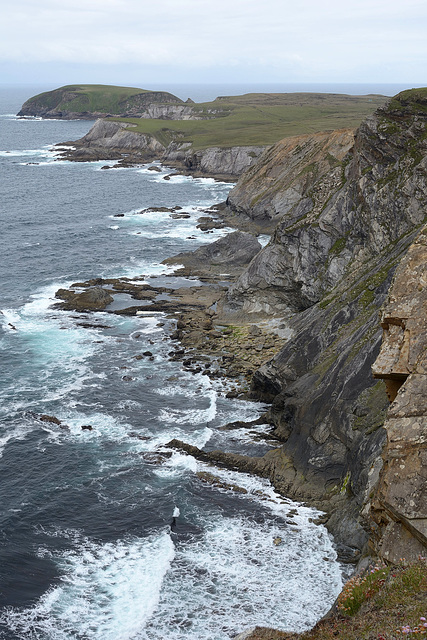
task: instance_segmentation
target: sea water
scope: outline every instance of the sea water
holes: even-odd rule
[[[287,630],[307,630],[327,611],[343,583],[333,544],[325,528],[312,524],[315,511],[276,495],[267,480],[208,466],[165,446],[174,437],[192,444],[262,456],[269,446],[255,437],[268,427],[227,432],[217,428],[231,420],[254,420],[266,409],[263,405],[225,397],[226,383],[183,370],[181,364],[170,360],[172,321],[159,312],[129,317],[103,313],[80,314],[53,309],[56,289],[93,277],[143,278],[153,284],[164,281],[171,270],[160,263],[164,258],[214,240],[229,230],[199,231],[196,220],[210,206],[225,200],[231,185],[209,179],[178,176],[163,180],[170,170],[150,171],[147,166],[102,170],[109,162],[71,163],[61,160],[53,144],[79,138],[87,132],[92,122],[19,119],[14,115],[31,92],[17,89],[2,92],[0,124],[1,211],[0,224],[0,342],[2,357],[0,381],[0,635],[3,640],[163,640],[224,640],[253,625],[265,625]],[[177,207],[190,215],[188,219],[172,219],[167,211],[139,214],[145,207]],[[204,470],[221,478],[224,487],[208,485],[197,473]],[[40,421],[43,414],[57,417],[62,425]],[[134,357],[151,350],[154,360]],[[172,527],[172,517],[177,508],[181,513]],[[225,488],[237,484],[242,492]]]

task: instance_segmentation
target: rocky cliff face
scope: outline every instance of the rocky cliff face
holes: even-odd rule
[[[389,398],[393,401],[388,411],[384,427],[387,434],[387,442],[382,456],[383,466],[373,500],[368,504],[372,522],[372,542],[377,553],[388,560],[397,561],[402,557],[414,561],[418,555],[425,555],[427,544],[427,354],[427,227],[424,227],[399,265],[392,286],[381,314],[383,337],[381,351],[373,366],[374,376],[385,380]]]
[[[80,161],[107,159],[122,159],[126,162],[143,162],[158,160],[170,166],[185,170],[192,173],[230,179],[236,178],[253,164],[258,156],[263,152],[265,147],[252,146],[224,148],[214,147],[195,151],[189,143],[172,142],[166,146],[157,140],[154,136],[133,132],[130,124],[104,119],[99,119],[85,136],[77,141],[64,143],[73,147],[63,155],[69,160]]]
[[[104,119],[98,119],[88,133],[84,137],[77,141],[69,144],[75,145],[76,149],[71,151],[66,154],[71,160],[83,161],[103,159],[117,159],[130,154],[139,156],[145,160],[156,159],[164,153],[165,147],[152,136],[133,133],[125,123],[116,122]]]
[[[305,500],[314,500],[332,514],[328,523],[338,542],[348,545],[348,555],[356,557],[368,539],[368,529],[360,523],[359,513],[380,472],[381,454],[387,435],[383,425],[388,403],[384,383],[373,379],[371,369],[382,343],[377,313],[386,298],[393,273],[424,222],[427,211],[427,97],[416,92],[400,96],[361,125],[350,150],[351,134],[347,132],[288,141],[276,146],[278,167],[270,149],[230,194],[229,202],[234,211],[262,220],[279,220],[271,242],[258,254],[226,295],[220,317],[224,322],[259,321],[266,324],[274,320],[290,338],[284,348],[254,374],[252,396],[272,402],[270,416],[284,445],[267,456],[272,481],[288,495]],[[391,498],[385,487],[398,464],[394,461],[379,490],[380,511],[391,518]],[[413,498],[404,515],[418,531],[425,525],[424,515],[413,517],[419,510],[419,498]],[[258,184],[249,196],[244,185]],[[256,191],[261,197],[255,201],[251,197]],[[426,436],[417,434],[418,444]],[[421,453],[413,466],[421,462]]]
[[[425,176],[427,167],[424,110],[381,110],[362,124],[356,135],[353,148],[343,158],[344,152],[351,143],[351,134],[333,135],[330,139],[300,138],[279,148],[279,168],[275,169],[270,150],[250,173],[249,184],[258,183],[257,192],[264,196],[256,203],[247,203],[246,175],[228,197],[231,207],[256,219],[279,219],[272,241],[230,291],[224,309],[231,317],[239,312],[259,314],[290,314],[307,308],[317,302],[350,271],[357,272],[371,258],[390,248],[404,235],[423,222],[426,210]],[[323,161],[316,161],[316,150],[324,156]]]

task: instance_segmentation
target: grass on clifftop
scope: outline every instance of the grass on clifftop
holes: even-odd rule
[[[416,563],[406,563],[403,559],[398,566],[378,565],[366,571],[363,575],[354,577],[346,584],[337,601],[336,612],[326,619],[320,622],[310,631],[302,634],[288,633],[268,629],[260,628],[249,636],[247,640],[401,640],[405,638],[427,639],[427,558],[420,558]]]
[[[247,94],[243,96],[221,97],[212,102],[192,105],[193,109],[199,113],[201,117],[210,117],[204,120],[165,120],[130,118],[116,118],[133,125],[130,130],[142,133],[151,134],[165,146],[173,141],[192,144],[194,150],[217,146],[225,148],[235,146],[262,146],[272,144],[285,137],[336,129],[357,127],[367,115],[371,114],[387,101],[386,97],[377,95],[359,96],[350,96],[338,94],[324,94],[296,93],[294,94]]]

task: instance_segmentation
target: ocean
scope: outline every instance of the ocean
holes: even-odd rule
[[[176,176],[167,181],[162,178],[171,171],[161,165],[156,173],[146,166],[101,170],[109,162],[71,163],[59,159],[54,144],[79,138],[87,132],[92,122],[18,119],[15,115],[32,90],[16,87],[0,91],[0,256],[0,339],[2,362],[0,373],[0,635],[3,640],[164,640],[226,640],[247,628],[260,625],[298,631],[309,629],[327,611],[342,587],[342,573],[331,538],[324,527],[312,524],[317,512],[276,494],[267,480],[208,466],[164,446],[174,437],[198,446],[261,455],[272,445],[256,437],[269,429],[222,431],[217,428],[231,421],[256,419],[265,409],[265,405],[225,397],[227,383],[183,370],[181,362],[170,361],[172,320],[157,312],[130,317],[104,313],[81,314],[53,309],[56,289],[90,278],[127,276],[160,285],[171,281],[171,269],[161,264],[163,258],[209,243],[230,230],[222,229],[207,233],[196,228],[197,220],[209,206],[224,201],[232,185],[211,179]],[[137,215],[145,207],[177,207],[190,214],[188,219],[172,219],[167,211]],[[223,479],[224,487],[207,485],[197,473],[207,471]],[[63,424],[41,421],[41,415],[55,416]],[[229,490],[226,483],[241,486],[247,493]],[[154,359],[136,357],[149,349]],[[171,521],[179,509],[175,527]]]

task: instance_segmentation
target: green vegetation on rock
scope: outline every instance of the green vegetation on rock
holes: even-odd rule
[[[190,143],[195,150],[216,146],[224,148],[240,146],[270,145],[285,137],[327,130],[357,127],[363,119],[385,103],[386,97],[377,95],[363,96],[351,96],[331,94],[294,93],[296,94],[248,94],[241,96],[221,97],[211,102],[192,105],[194,117],[205,119],[175,120],[168,120],[166,127],[165,120],[132,118],[119,120],[132,124],[131,130],[140,133],[152,135],[165,146],[172,142]]]
[[[147,104],[156,103],[170,103],[175,104],[183,102],[178,98],[167,92],[145,90],[138,88],[107,85],[67,85],[57,89],[39,94],[26,101],[18,115],[39,115],[43,117],[65,117],[70,113],[74,118],[83,117],[87,114],[108,115],[121,115],[133,110],[140,111],[144,109]]]

